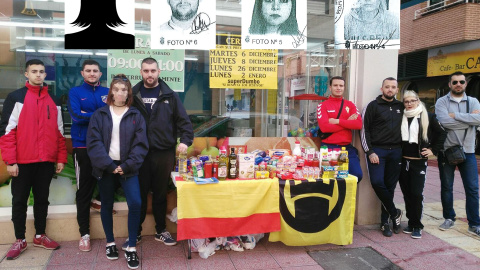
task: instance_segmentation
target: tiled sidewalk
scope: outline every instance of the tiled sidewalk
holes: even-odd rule
[[[323,269],[306,253],[309,251],[339,249],[344,248],[371,247],[403,269],[440,269],[445,270],[480,269],[480,238],[475,237],[468,233],[465,215],[465,196],[460,176],[458,174],[454,187],[455,209],[458,216],[454,229],[444,232],[439,230],[438,226],[443,222],[440,199],[440,182],[438,178],[438,169],[434,166],[429,166],[427,174],[427,181],[425,189],[425,208],[423,220],[425,227],[421,240],[412,239],[409,235],[401,233],[390,238],[383,237],[378,229],[378,225],[360,226],[355,226],[353,244],[348,246],[324,245],[301,247],[289,247],[279,243],[268,242],[266,238],[262,239],[254,250],[248,250],[243,252],[225,251],[219,251],[207,259],[200,258],[197,253],[192,253],[192,259],[188,260],[186,256],[186,242],[182,241],[176,246],[168,247],[161,243],[154,241],[153,235],[144,237],[141,244],[137,247],[141,262],[139,269],[294,269],[302,270]],[[1,260],[0,269],[128,269],[122,250],[118,261],[108,261],[105,256],[105,240],[92,240],[92,252],[82,252],[77,249],[78,241],[60,243],[62,247],[56,251],[49,251],[33,247],[29,242],[29,248],[15,261]],[[398,207],[404,208],[402,195],[399,186],[395,194]],[[0,245],[0,259],[5,254],[10,245]],[[120,247],[124,240],[119,238],[115,240]],[[344,250],[347,255],[349,250]]]

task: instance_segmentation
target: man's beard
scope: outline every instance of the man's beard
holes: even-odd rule
[[[384,94],[382,94],[385,99],[389,100],[393,100],[395,96],[396,95],[394,95],[390,97]]]
[[[180,21],[187,21],[191,19],[196,15],[197,11],[198,10],[190,10],[188,13],[184,14],[180,14],[178,11],[178,9],[174,9],[176,10],[172,10],[172,16]]]
[[[459,91],[457,91],[453,89],[451,89],[451,91],[454,95],[458,95],[459,96],[464,94],[465,93],[465,89],[463,89]]]

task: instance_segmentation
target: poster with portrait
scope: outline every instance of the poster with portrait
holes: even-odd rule
[[[303,0],[251,0],[247,1],[242,1],[242,49],[307,49],[307,1]]]
[[[335,0],[335,49],[367,49],[371,50],[396,49],[400,49],[400,0]]]
[[[194,49],[207,50],[215,48],[216,20],[216,2],[209,0],[157,0],[151,2],[151,49]]]
[[[65,7],[65,49],[133,49],[135,46],[135,9],[133,8],[135,4],[135,0],[103,0],[100,8],[97,0],[69,0]]]

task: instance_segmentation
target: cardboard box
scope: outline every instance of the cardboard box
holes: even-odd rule
[[[255,162],[254,155],[252,154],[238,154],[238,168],[239,172],[238,177],[240,179],[250,179],[254,178],[254,170]]]

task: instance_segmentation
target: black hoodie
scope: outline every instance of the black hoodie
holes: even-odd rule
[[[194,135],[191,122],[179,97],[163,80],[159,79],[160,92],[156,102],[154,103],[151,115],[149,115],[141,98],[140,89],[143,85],[143,80],[136,84],[132,89],[134,98],[132,106],[136,107],[141,113],[145,119],[147,127],[147,134],[150,150],[163,150],[174,149],[177,143],[177,137],[180,137],[180,142],[189,146],[192,144]]]

